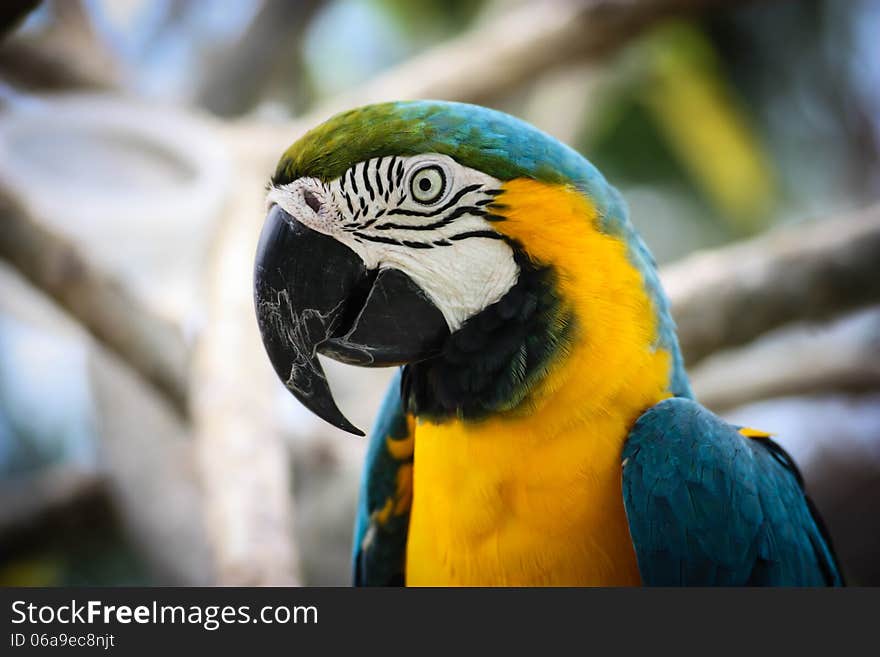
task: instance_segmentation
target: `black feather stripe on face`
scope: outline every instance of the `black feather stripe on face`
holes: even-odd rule
[[[459,241],[472,238],[505,239],[501,235],[489,230],[464,230],[454,235],[438,235],[417,239],[405,235],[409,232],[428,232],[443,228],[464,217],[479,217],[491,221],[504,220],[503,216],[492,214],[489,210],[503,190],[489,187],[482,183],[468,184],[455,191],[445,202],[435,208],[417,209],[403,205],[409,198],[404,183],[405,168],[402,160],[397,155],[357,163],[349,168],[336,183],[341,212],[348,211],[348,221],[341,226],[343,231],[355,235],[360,243],[364,241],[420,249],[451,246]],[[391,214],[405,219],[396,221],[387,221]],[[418,223],[417,219],[435,219],[426,223]],[[380,232],[395,231],[396,235],[384,235]],[[388,201],[396,194],[396,201]],[[478,198],[467,198],[471,194]],[[386,221],[378,222],[384,216]]]

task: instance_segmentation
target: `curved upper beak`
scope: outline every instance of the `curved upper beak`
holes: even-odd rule
[[[438,353],[449,331],[443,315],[407,275],[396,269],[368,270],[357,253],[332,237],[313,231],[274,204],[267,216],[257,249],[254,278],[256,314],[264,346],[277,374],[296,398],[314,413],[340,429],[359,435],[365,434],[346,419],[335,403],[317,353],[322,353],[340,361],[363,366],[388,366],[423,360]]]

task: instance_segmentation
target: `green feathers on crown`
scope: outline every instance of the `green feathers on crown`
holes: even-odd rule
[[[464,166],[480,170],[501,180],[528,177],[549,182],[577,182],[586,161],[577,153],[529,125],[511,116],[479,106],[439,101],[410,101],[377,104],[346,111],[311,130],[284,152],[273,176],[273,184],[283,184],[304,175],[327,181],[340,176],[353,164],[373,158],[396,155],[405,156],[434,152],[448,155]]]

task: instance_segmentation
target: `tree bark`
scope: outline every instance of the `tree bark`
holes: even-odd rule
[[[263,350],[253,307],[253,260],[261,225],[263,181],[244,155],[238,158],[240,177],[217,237],[206,279],[208,304],[206,325],[197,341],[191,377],[190,401],[199,466],[206,499],[208,532],[217,565],[217,582],[222,585],[295,585],[300,583],[298,556],[294,536],[290,453],[279,431],[274,404],[277,383]]]
[[[880,297],[880,205],[876,205],[855,214],[792,227],[719,249],[695,254],[662,269],[661,276],[670,299],[685,360],[690,365],[719,349],[743,344],[772,329],[795,320],[821,320],[857,307],[873,303]]]
[[[689,370],[691,383],[700,402],[717,412],[758,400],[784,396],[824,394],[843,391],[860,392],[880,389],[880,306],[874,306],[818,327],[802,323],[786,326],[762,336],[753,342],[740,348],[716,352]]]
[[[74,316],[99,340],[118,354],[168,397],[179,411],[184,412],[189,364],[189,350],[177,325],[153,312],[115,278],[90,260],[77,246],[34,216],[6,190],[0,189],[0,217],[4,225],[0,233],[0,257],[7,259],[28,279]]]

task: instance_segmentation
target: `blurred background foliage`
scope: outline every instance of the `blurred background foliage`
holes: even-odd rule
[[[0,184],[102,263],[162,316],[170,317],[191,337],[206,323],[200,292],[214,229],[228,188],[242,182],[223,165],[225,154],[190,118],[213,125],[282,125],[438,44],[484,27],[522,3],[500,0],[59,0],[5,3],[0,16],[6,33],[0,49]],[[625,194],[634,219],[661,265],[702,249],[867,206],[880,197],[880,6],[875,0],[730,2],[702,14],[659,21],[598,65],[574,58],[483,102],[525,118],[579,149]],[[3,265],[0,310],[0,488],[0,584],[64,584],[217,583],[209,563],[209,531],[188,513],[198,507],[197,460],[187,450],[187,423],[167,410],[143,409],[138,384],[125,385],[106,355],[96,357],[82,328]],[[299,581],[316,584],[345,584],[356,485],[363,445],[320,426],[277,389],[275,406],[291,455]],[[847,429],[870,455],[870,469],[848,500],[880,495],[880,416],[875,385],[824,396],[824,423],[858,415],[858,430]],[[879,523],[858,524],[855,510],[830,524],[839,526],[851,580],[880,584]],[[336,383],[355,420],[368,425],[387,374],[347,374]],[[122,130],[129,114],[141,125],[152,124],[159,143],[92,139],[100,130]],[[772,430],[796,427],[804,407],[789,399],[760,415]],[[155,483],[180,470],[183,484],[157,492]],[[171,208],[175,193],[192,201],[184,208]],[[826,504],[832,515],[850,503]]]

